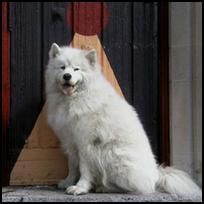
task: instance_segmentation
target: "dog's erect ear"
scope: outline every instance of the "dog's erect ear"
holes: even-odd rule
[[[49,52],[49,56],[50,58],[54,58],[59,54],[61,49],[60,48],[56,43],[53,43],[51,47]]]
[[[88,61],[89,61],[90,65],[94,66],[96,64],[97,60],[97,54],[95,49],[91,49],[91,50],[85,52],[85,56]]]

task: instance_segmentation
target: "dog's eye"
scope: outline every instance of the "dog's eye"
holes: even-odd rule
[[[63,66],[59,67],[63,70],[65,69],[65,66]]]
[[[78,68],[74,68],[74,71],[78,71],[80,69]]]

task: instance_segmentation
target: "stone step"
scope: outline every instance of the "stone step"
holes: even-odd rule
[[[157,193],[146,195],[121,194],[99,193],[91,193],[83,195],[73,196],[75,195],[67,195],[64,190],[60,190],[56,188],[56,186],[11,186],[7,187],[2,187],[2,201],[5,202],[193,202],[202,202],[202,197],[191,196],[183,197],[177,195],[171,194],[161,193]]]

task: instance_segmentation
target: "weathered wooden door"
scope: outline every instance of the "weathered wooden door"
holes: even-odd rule
[[[151,143],[156,157],[159,158],[159,136],[160,127],[159,114],[159,34],[159,20],[158,3],[114,2],[88,2],[75,3],[61,2],[39,2],[29,3],[17,2],[15,3],[9,3],[9,23],[8,28],[10,32],[11,43],[10,58],[10,105],[9,130],[9,139],[7,145],[10,171],[13,169],[23,148],[25,149],[29,136],[35,133],[31,132],[36,124],[37,119],[45,102],[44,89],[44,72],[48,59],[48,52],[52,43],[55,42],[61,45],[67,45],[84,48],[93,48],[97,49],[99,59],[103,67],[104,73],[119,93],[123,95],[127,101],[135,107],[143,124]],[[29,140],[29,146],[32,150],[31,156],[26,158],[30,165],[41,165],[42,162],[46,162],[44,157],[40,157],[42,161],[33,161],[32,156],[39,144],[36,144],[36,140]],[[49,141],[51,146],[41,145],[42,149],[58,147],[58,143]],[[46,183],[46,175],[44,175],[44,181],[38,179],[35,183]],[[48,183],[56,183],[57,179],[53,178]],[[23,165],[21,165],[17,171],[23,171]],[[22,184],[23,182],[16,181],[12,184]],[[32,181],[24,181],[25,185]],[[48,167],[52,161],[47,163]]]

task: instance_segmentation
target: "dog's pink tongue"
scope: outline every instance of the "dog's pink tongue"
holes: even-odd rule
[[[71,95],[73,88],[72,86],[68,86],[70,87],[63,88],[63,93],[66,95]]]

